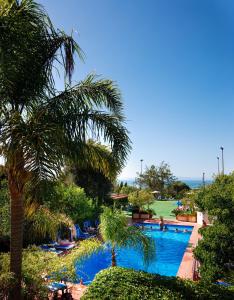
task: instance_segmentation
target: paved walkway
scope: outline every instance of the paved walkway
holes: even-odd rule
[[[68,285],[69,290],[72,294],[73,300],[80,300],[82,296],[87,288],[87,286],[80,284],[69,284],[68,282],[67,286]],[[61,293],[60,291],[57,299],[61,299]],[[54,298],[51,296],[47,299],[51,300]]]

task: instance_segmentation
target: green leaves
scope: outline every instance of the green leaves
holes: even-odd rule
[[[25,0],[20,2],[10,1],[1,2],[3,9],[0,16],[0,129],[3,133],[0,137],[0,142],[4,156],[10,159],[9,149],[19,149],[23,154],[23,163],[26,170],[32,174],[31,181],[35,184],[40,180],[58,176],[66,160],[79,158],[79,161],[88,160],[92,161],[93,165],[102,169],[106,176],[110,176],[107,167],[99,148],[87,143],[90,138],[98,142],[107,144],[110,149],[112,159],[119,170],[123,167],[130,149],[130,141],[124,123],[123,106],[119,89],[113,81],[99,78],[93,74],[89,75],[75,86],[71,86],[71,78],[74,68],[74,58],[76,53],[82,61],[84,55],[81,49],[71,36],[66,35],[63,31],[55,29],[43,8],[32,0]],[[53,68],[60,62],[64,67],[65,76],[68,80],[65,91],[59,93],[55,87]]]
[[[23,291],[25,298],[34,299],[34,298],[41,299],[45,299],[48,295],[48,291],[46,287],[47,283],[44,278],[46,275],[50,275],[52,280],[59,281],[63,278],[68,278],[71,280],[77,280],[75,265],[76,261],[85,257],[101,248],[101,242],[95,239],[89,239],[89,240],[80,242],[79,246],[68,255],[60,257],[53,253],[45,252],[34,246],[26,249],[23,251],[22,274],[22,281]],[[10,286],[11,286],[14,279],[12,275],[9,271],[9,254],[0,254],[0,297],[3,295],[8,295]]]
[[[101,214],[100,219],[101,222],[99,226],[101,235],[104,241],[111,244],[112,248],[116,246],[131,247],[137,250],[142,254],[144,261],[146,265],[155,258],[155,244],[153,240],[145,235],[140,229],[133,226],[128,226],[126,216],[122,212],[117,210],[113,210],[109,208],[105,208],[103,213]]]
[[[205,285],[187,280],[182,280],[176,277],[169,277],[121,268],[119,267],[115,267],[104,270],[98,273],[82,298],[82,300],[102,299],[105,300],[113,299],[146,300],[176,300],[183,299],[199,300],[204,299],[208,300],[219,299],[233,299],[234,292],[214,284],[207,284]]]
[[[145,190],[137,190],[139,191],[135,191],[129,194],[128,198],[129,202],[130,203],[134,206],[136,206],[140,208],[141,209],[143,209],[146,204],[149,207],[150,204],[154,203],[155,200],[153,194]]]
[[[215,178],[215,180],[212,184],[201,190],[195,195],[196,199],[195,198],[196,203],[200,210],[208,211],[209,218],[213,220],[213,225],[200,230],[203,237],[199,242],[194,252],[196,257],[201,263],[201,273],[203,281],[213,281],[217,279],[222,278],[229,269],[228,266],[234,263],[234,227],[233,223],[234,207],[234,174],[228,175],[221,175]]]

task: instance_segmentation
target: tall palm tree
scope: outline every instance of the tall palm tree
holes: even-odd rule
[[[145,264],[147,264],[154,259],[155,255],[155,244],[153,240],[145,235],[140,229],[134,226],[127,226],[127,217],[121,211],[117,210],[113,210],[110,208],[105,208],[104,212],[100,215],[100,232],[103,240],[111,245],[112,263],[112,267],[117,266],[116,257],[116,247],[130,247],[134,248],[142,253]]]
[[[30,184],[36,187],[38,182],[43,179],[52,179],[60,174],[61,169],[65,164],[67,160],[74,160],[81,157],[85,160],[93,159],[90,151],[86,142],[90,137],[108,144],[110,148],[114,159],[122,166],[127,156],[130,146],[128,135],[124,124],[123,107],[119,90],[111,80],[103,80],[92,75],[75,85],[71,87],[71,79],[74,68],[74,57],[75,53],[82,59],[82,51],[72,37],[59,30],[55,30],[44,9],[32,0],[0,0],[0,145],[1,153],[5,159],[7,169],[9,189],[11,200],[11,245],[10,270],[15,274],[16,282],[10,299],[20,299],[23,228],[23,220],[24,216],[23,203],[25,186]],[[59,69],[64,66],[66,83],[64,91],[57,91],[54,78],[54,72]]]

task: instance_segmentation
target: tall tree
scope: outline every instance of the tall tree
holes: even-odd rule
[[[109,148],[103,145],[96,143],[89,139],[88,143],[93,149],[96,154],[96,164],[92,161],[84,161],[82,160],[74,164],[74,162],[69,166],[68,166],[66,171],[71,172],[73,176],[74,182],[79,186],[83,188],[88,196],[96,200],[97,207],[104,203],[109,202],[110,198],[110,194],[113,187],[113,183],[116,179],[117,175],[120,171],[120,165],[118,160],[114,159],[113,155]]]
[[[43,179],[52,179],[59,174],[67,159],[71,160],[81,156],[85,160],[92,160],[95,154],[86,142],[92,135],[109,144],[114,157],[122,166],[130,149],[127,132],[123,124],[124,120],[122,103],[119,90],[111,80],[103,80],[91,75],[76,85],[71,86],[71,79],[74,68],[74,56],[75,52],[82,58],[82,53],[78,45],[71,36],[66,35],[63,31],[55,29],[42,7],[32,0],[0,0],[0,11],[0,142],[1,152],[6,162],[11,203],[11,247],[10,270],[15,274],[16,282],[12,292],[11,299],[21,299],[21,271],[24,211],[23,205],[25,185],[31,184],[36,188],[38,182]],[[56,90],[53,71],[58,61],[64,66],[66,82],[65,90],[61,92]]]
[[[155,190],[159,191],[162,197],[164,197],[165,196],[167,187],[173,182],[174,182],[176,178],[173,175],[168,164],[163,161],[159,166],[151,165],[152,166],[146,168],[145,172],[141,173],[143,174],[138,174],[138,179],[137,177],[136,181],[140,187],[145,187],[151,190],[151,191]]]
[[[117,210],[113,210],[109,208],[105,208],[104,212],[101,214],[100,218],[101,222],[99,226],[101,234],[103,240],[111,245],[112,263],[112,267],[117,266],[116,257],[116,247],[132,247],[136,249],[141,251],[144,261],[146,264],[153,260],[155,256],[155,244],[153,240],[147,236],[138,228],[134,226],[127,226],[127,219],[123,212]]]

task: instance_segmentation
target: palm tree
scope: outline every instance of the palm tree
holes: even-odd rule
[[[75,165],[73,161],[69,167],[68,165],[65,171],[65,175],[69,179],[73,178],[73,182],[84,189],[87,196],[91,197],[95,202],[97,208],[103,205],[106,200],[108,201],[110,197],[110,193],[113,188],[113,183],[121,169],[121,165],[116,165],[116,160],[113,159],[112,153],[108,147],[99,143],[99,144],[91,140],[87,142],[90,150],[91,148],[94,154],[93,159],[89,161],[80,160]]]
[[[122,167],[130,149],[130,144],[127,131],[124,125],[123,107],[119,90],[111,80],[104,80],[91,75],[74,86],[71,85],[71,79],[74,68],[74,57],[75,53],[82,59],[82,51],[72,37],[59,30],[55,30],[44,9],[32,0],[0,0],[0,149],[6,164],[11,202],[11,224],[10,271],[15,274],[16,282],[12,291],[11,299],[21,299],[21,271],[24,211],[23,207],[25,186],[32,185],[36,189],[38,182],[54,178],[59,175],[63,166],[70,160],[75,160],[79,157],[87,161],[92,159],[93,151],[89,151],[89,145],[85,142],[91,137],[108,144],[114,159]],[[61,65],[65,69],[65,90],[61,92],[56,89],[54,75],[55,70],[61,70]]]
[[[105,242],[111,244],[112,263],[112,267],[117,266],[116,259],[116,247],[130,247],[134,248],[142,253],[145,264],[147,264],[155,258],[155,244],[153,240],[145,235],[140,229],[134,226],[127,226],[127,219],[123,212],[109,208],[105,208],[103,212],[100,217],[100,221],[101,221],[99,226],[101,235],[104,241]]]

